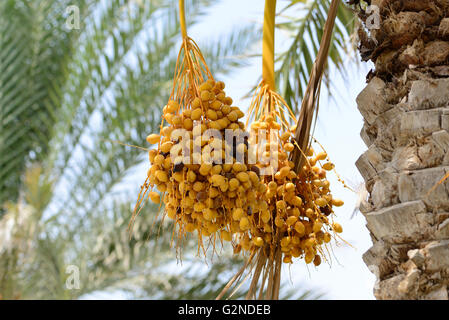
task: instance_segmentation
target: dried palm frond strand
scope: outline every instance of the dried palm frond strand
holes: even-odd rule
[[[332,0],[331,4],[329,8],[328,17],[325,24],[319,50],[311,72],[308,84],[303,98],[298,121],[299,124],[296,130],[295,139],[299,145],[299,149],[293,152],[291,159],[295,164],[295,170],[299,171],[306,160],[299,150],[306,150],[311,145],[310,136],[313,118],[317,114],[319,106],[319,98],[322,79],[331,43],[335,21],[340,3],[340,0]]]

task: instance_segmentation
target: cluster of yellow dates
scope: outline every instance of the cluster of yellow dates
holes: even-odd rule
[[[152,167],[148,170],[147,187],[152,190],[147,194],[155,204],[161,202],[160,193],[152,191],[155,186],[162,195],[166,215],[177,223],[179,239],[189,232],[197,232],[200,246],[204,249],[203,238],[208,238],[215,246],[215,240],[232,241],[234,252],[249,251],[281,245],[284,263],[292,263],[292,258],[303,257],[306,263],[320,264],[323,253],[321,245],[330,242],[333,234],[342,232],[342,226],[332,221],[333,207],[343,205],[342,201],[332,197],[325,174],[335,166],[327,160],[327,154],[323,152],[315,154],[313,149],[306,150],[307,161],[299,174],[292,170],[294,164],[288,159],[295,146],[293,136],[295,128],[284,130],[278,122],[275,113],[264,115],[250,126],[253,133],[250,140],[238,138],[245,133],[245,124],[239,120],[245,115],[224,92],[224,83],[210,79],[199,85],[198,90],[181,103],[171,100],[163,109],[163,122],[160,133],[147,136],[147,142],[159,145],[148,153]],[[253,164],[250,160],[262,158],[252,156],[261,137],[267,141],[263,146],[263,156],[277,161],[264,163],[257,161]],[[231,140],[227,135],[228,130],[241,132]],[[209,133],[211,128],[215,134]],[[272,137],[274,131],[276,139]]]
[[[333,223],[330,218],[334,206],[343,206],[343,201],[333,198],[330,192],[330,182],[326,179],[327,171],[333,170],[334,166],[331,162],[319,163],[328,159],[326,152],[314,153],[313,149],[306,150],[307,159],[301,171],[298,173],[293,170],[294,164],[289,160],[289,156],[296,146],[293,136],[296,130],[296,125],[287,130],[277,122],[275,113],[270,113],[261,117],[260,121],[256,121],[251,125],[251,129],[266,135],[261,139],[267,139],[264,152],[274,154],[278,162],[275,170],[269,174],[263,176],[263,184],[267,186],[265,197],[268,204],[268,210],[259,213],[252,235],[252,242],[257,246],[263,246],[265,242],[271,245],[280,245],[282,250],[284,263],[292,263],[292,258],[304,257],[306,264],[313,262],[316,266],[321,265],[321,244],[330,242],[332,235],[330,231],[337,233],[342,232],[342,227],[337,223]],[[269,169],[273,167],[271,163],[263,165]],[[255,140],[262,138],[255,135]],[[267,129],[267,131],[260,131],[260,129]],[[273,140],[273,131],[276,133]]]
[[[153,134],[147,137],[147,141],[153,144],[158,143],[158,148],[150,151],[149,156],[152,165],[148,173],[149,187],[155,186],[164,196],[165,211],[168,217],[175,220],[179,228],[179,236],[197,230],[199,238],[206,237],[215,240],[217,235],[223,240],[231,241],[234,234],[242,233],[246,234],[252,225],[250,213],[259,210],[266,210],[268,204],[262,199],[267,187],[262,184],[255,166],[251,168],[247,162],[248,142],[243,139],[225,139],[226,130],[241,132],[245,126],[240,120],[245,115],[238,107],[232,106],[232,98],[226,96],[223,90],[225,86],[223,82],[216,82],[210,79],[199,86],[199,93],[181,108],[177,102],[171,100],[163,110],[164,118],[167,123],[161,130],[160,135]],[[148,194],[153,202],[160,203],[159,193],[153,191]],[[187,144],[190,144],[187,152],[183,152]]]

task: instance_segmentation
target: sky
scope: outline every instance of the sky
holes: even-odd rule
[[[287,280],[285,285],[300,289],[315,289],[325,294],[326,299],[374,299],[373,292],[375,277],[363,262],[362,255],[372,245],[364,216],[359,212],[353,217],[353,212],[358,195],[342,186],[333,175],[329,175],[332,193],[345,201],[345,206],[336,209],[336,219],[344,228],[342,236],[350,245],[341,242],[334,250],[330,265],[325,263],[318,267],[307,267],[302,260],[296,260],[290,268],[283,268],[282,278]],[[325,148],[331,160],[336,166],[336,170],[347,184],[354,189],[363,181],[355,165],[356,160],[367,149],[360,136],[360,131],[363,125],[363,119],[358,110],[355,101],[358,94],[365,87],[365,77],[371,66],[361,63],[357,64],[349,58],[345,63],[346,78],[331,70],[332,87],[330,92],[333,98],[329,99],[329,93],[326,88],[322,88],[317,126],[314,136]],[[224,34],[236,26],[248,24],[262,24],[264,4],[264,0],[222,0],[208,9],[199,23],[188,28],[189,36],[200,44],[215,36]],[[261,74],[261,57],[251,59],[246,67],[234,70],[227,76],[215,76],[219,80],[223,80],[226,85],[226,93],[234,99],[234,104],[246,111],[250,101],[243,98],[257,82]],[[276,33],[276,52],[279,53],[288,43],[286,35],[279,29]],[[98,293],[83,298],[116,299],[127,298],[120,293]],[[261,53],[261,43],[254,46],[251,53]],[[277,8],[282,8],[288,2],[279,0]],[[182,274],[182,265],[175,268]]]
[[[344,229],[342,236],[352,247],[343,243],[334,250],[335,255],[330,265],[323,264],[319,267],[306,267],[304,261],[296,261],[290,268],[284,268],[283,278],[288,280],[291,276],[292,286],[304,286],[321,290],[330,299],[375,299],[372,292],[375,281],[375,277],[363,262],[362,255],[372,245],[364,216],[360,212],[351,219],[357,198],[356,194],[345,188],[334,177],[330,177],[332,193],[345,201],[345,206],[336,209],[337,221],[341,223]],[[323,89],[315,138],[323,145],[336,166],[336,170],[347,184],[354,188],[363,181],[355,165],[356,160],[367,149],[360,137],[360,131],[363,125],[363,119],[358,110],[355,101],[358,94],[365,86],[365,77],[371,66],[361,63],[357,64],[349,59],[345,66],[348,76],[344,79],[331,69],[333,85],[331,92],[333,99],[328,99],[329,91]],[[263,24],[264,0],[223,0],[209,10],[198,25],[189,28],[189,35],[200,42],[202,38],[207,38],[214,34],[222,34],[236,25],[251,23]],[[242,99],[257,81],[261,74],[261,58],[251,59],[249,66],[235,71],[221,79],[226,83],[226,93],[234,99],[236,105],[244,109],[249,105],[249,101]],[[280,52],[285,44],[286,35],[277,30],[275,37],[276,52]],[[278,1],[277,8],[285,7],[286,1]],[[260,50],[260,45],[253,50]]]

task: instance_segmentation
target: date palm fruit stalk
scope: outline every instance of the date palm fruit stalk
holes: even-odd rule
[[[188,233],[196,232],[198,236],[198,253],[202,252],[206,256],[209,245],[215,250],[216,241],[231,241],[236,251],[240,249],[248,238],[252,217],[247,213],[255,213],[267,206],[264,197],[266,189],[259,176],[255,167],[248,166],[247,143],[244,138],[245,124],[238,120],[244,117],[244,113],[237,107],[232,105],[233,100],[224,93],[225,84],[220,81],[215,81],[200,50],[194,41],[186,35],[183,10],[184,2],[180,1],[181,22],[183,41],[176,66],[172,92],[168,103],[163,109],[162,121],[159,134],[149,134],[147,141],[151,144],[157,144],[156,148],[149,151],[149,158],[151,165],[134,210],[134,216],[138,214],[148,198],[164,207],[163,218],[166,216],[174,221],[173,241],[177,235],[177,249],[181,248],[183,240]],[[226,139],[229,132],[236,132],[236,138]]]
[[[313,263],[316,267],[321,264],[322,257],[326,259],[327,246],[333,237],[342,232],[341,225],[333,221],[333,207],[343,205],[343,201],[333,198],[330,192],[330,184],[326,177],[327,171],[335,169],[325,152],[316,153],[311,146],[311,123],[317,108],[316,98],[319,94],[319,85],[323,70],[324,58],[328,52],[330,36],[339,2],[333,0],[319,54],[314,66],[300,113],[300,122],[296,122],[295,116],[283,98],[275,92],[274,79],[274,30],[275,0],[266,0],[265,9],[263,59],[263,80],[256,90],[251,103],[248,120],[255,119],[251,125],[252,135],[250,141],[250,146],[259,144],[261,140],[266,140],[264,155],[277,162],[257,163],[261,170],[268,170],[268,174],[263,176],[263,182],[266,186],[265,198],[268,208],[255,214],[251,228],[252,243],[249,249],[251,253],[246,264],[229,282],[218,298],[222,297],[233,285],[238,288],[242,283],[242,278],[246,269],[247,277],[252,276],[250,287],[246,299],[278,299],[280,286],[280,276],[282,263],[291,264],[294,258],[304,259],[306,264]],[[277,169],[269,172],[272,167]]]

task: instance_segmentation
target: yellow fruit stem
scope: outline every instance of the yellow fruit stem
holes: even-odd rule
[[[262,77],[265,82],[271,90],[275,91],[275,81],[274,58],[274,47],[275,25],[276,0],[266,0],[265,5],[264,14],[263,37],[263,52],[262,50],[263,66]]]
[[[187,32],[185,14],[185,9],[184,0],[179,0],[179,7],[180,21],[182,37],[185,38],[183,39],[187,38]]]

